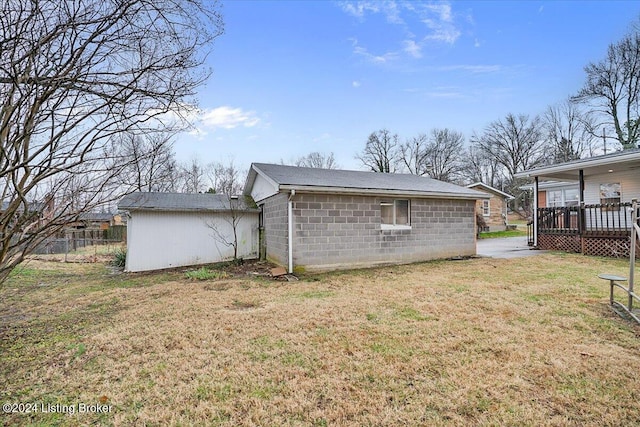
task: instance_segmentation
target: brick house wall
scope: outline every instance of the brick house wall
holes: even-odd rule
[[[483,201],[481,200],[476,201],[476,211],[481,215],[482,215],[486,223],[490,230],[488,231],[503,231],[506,229],[503,215],[505,212],[505,201],[503,197],[487,191],[485,191],[481,188],[476,188],[477,191],[482,191],[491,196],[489,200],[489,206],[490,216],[483,216]]]
[[[475,230],[475,200],[417,199],[410,199],[410,230],[382,230],[380,201],[405,198],[401,197],[387,197],[320,194],[297,194],[294,199],[294,266],[299,269],[325,269],[361,267],[389,263],[402,263],[476,254]],[[286,196],[278,198],[284,206],[281,210],[284,216],[284,234],[286,238]],[[264,204],[274,218],[276,210]],[[282,250],[282,245],[278,244],[277,251]],[[286,261],[286,241],[285,237],[285,257]],[[270,254],[269,240],[267,246]]]

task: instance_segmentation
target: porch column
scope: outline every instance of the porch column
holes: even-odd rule
[[[534,243],[533,247],[536,248],[538,245],[538,190],[539,180],[538,176],[535,176],[534,181],[534,195],[533,193],[534,198],[533,221],[533,227]]]
[[[584,172],[581,168],[579,171],[579,217],[578,221],[579,233],[581,237],[584,232],[586,224],[585,223],[586,219],[584,205],[585,205],[584,200],[585,183],[584,180]]]

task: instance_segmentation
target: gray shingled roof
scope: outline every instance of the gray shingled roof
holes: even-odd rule
[[[425,177],[407,174],[394,174],[347,170],[334,170],[259,163],[253,163],[254,167],[280,186],[303,187],[310,187],[344,189],[375,190],[413,193],[474,198],[487,198],[486,194],[453,184]]]
[[[33,202],[28,202],[30,211],[35,212],[40,212],[44,210],[47,204],[39,202],[35,202],[31,201]],[[2,201],[0,204],[0,212],[7,210],[11,202],[9,201]],[[19,209],[18,207],[18,212],[22,212],[22,205],[20,205]]]
[[[79,215],[78,219],[84,221],[105,222],[112,221],[114,214],[105,212],[84,212]]]
[[[123,197],[118,204],[118,209],[131,211],[136,210],[179,211],[230,211],[231,209],[229,197],[224,195],[206,193],[202,194],[173,193],[148,192],[136,192]],[[246,211],[258,210],[250,197],[244,196],[239,196],[237,200],[237,210]]]

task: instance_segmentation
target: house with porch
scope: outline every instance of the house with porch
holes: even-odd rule
[[[598,256],[629,257],[630,248],[630,233],[632,221],[631,205],[633,199],[640,199],[640,149],[631,149],[610,154],[583,159],[529,170],[515,175],[518,178],[528,177],[533,179],[534,208],[532,220],[529,225],[530,244],[541,249],[559,250]],[[549,197],[542,199],[541,194],[548,196],[550,191],[559,191],[552,196],[553,203],[549,203]]]

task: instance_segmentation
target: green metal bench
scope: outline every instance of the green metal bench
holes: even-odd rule
[[[620,276],[604,273],[606,274],[599,274],[598,277],[604,280],[608,280],[610,283],[610,304],[612,309],[619,315],[623,316],[623,313],[633,318],[636,322],[640,323],[640,319],[633,307],[633,299],[640,300],[640,298],[632,291],[618,282],[625,282],[629,279]],[[627,293],[629,301],[627,307],[614,299],[614,287],[618,287]],[[623,311],[619,311],[620,308]]]

